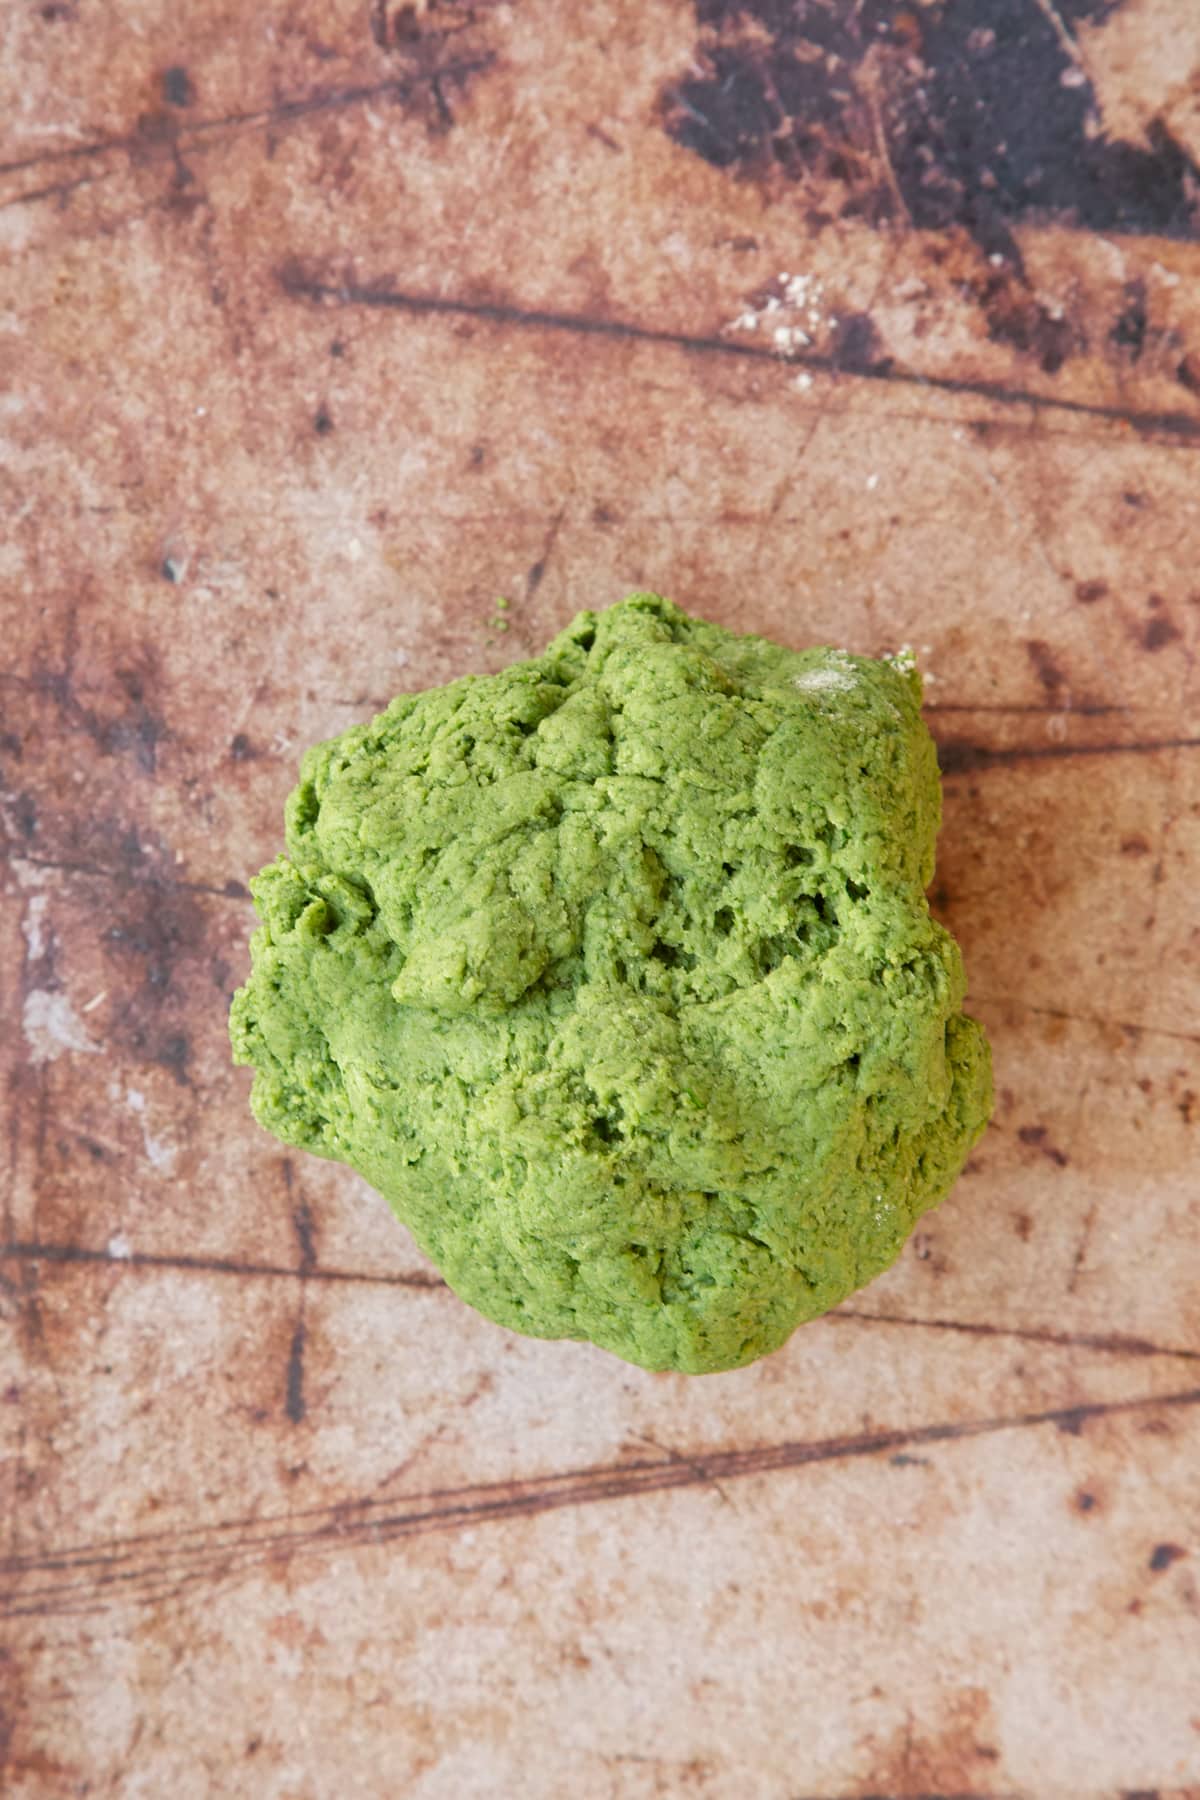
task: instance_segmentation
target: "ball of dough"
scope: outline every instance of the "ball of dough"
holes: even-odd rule
[[[309,751],[287,809],[287,852],[252,883],[262,925],[252,941],[253,971],[231,1010],[235,1057],[255,1067],[254,1114],[283,1141],[350,1164],[380,1191],[461,1298],[500,1324],[534,1336],[585,1338],[648,1370],[720,1371],[751,1362],[889,1266],[918,1217],[944,1197],[991,1112],[990,1055],[980,1026],[961,1012],[965,983],[958,947],[926,906],[940,811],[939,774],[912,667],[821,648],[797,652],[694,619],[660,597],[640,593],[603,612],[583,612],[537,659],[395,700],[379,717]]]

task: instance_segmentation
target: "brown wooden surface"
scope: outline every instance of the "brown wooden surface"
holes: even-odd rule
[[[1200,11],[1188,0],[726,6],[717,0],[459,2],[11,0],[0,11],[0,418],[5,1189],[0,1790],[14,1796],[798,1799],[876,1796],[1200,1794],[1200,1296],[1197,1247],[1200,485]],[[918,648],[948,780],[935,906],[959,936],[996,1056],[999,1115],[959,1187],[884,1279],[749,1371],[699,1380],[641,1374],[588,1347],[517,1340],[463,1309],[356,1177],[281,1150],[252,1124],[224,1035],[228,996],[246,968],[246,876],[275,851],[298,752],[391,695],[535,651],[576,610],[639,586],[787,642]]]

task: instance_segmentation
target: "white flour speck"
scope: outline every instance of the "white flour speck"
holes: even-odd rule
[[[778,291],[765,297],[759,305],[749,305],[723,328],[727,332],[756,331],[766,324],[771,331],[775,349],[785,356],[814,342],[813,334],[824,325],[831,327],[837,322],[831,318],[826,320],[823,313],[824,285],[817,277],[781,271],[777,277]]]
[[[783,354],[787,355],[800,348],[809,346],[812,341],[808,333],[798,327],[779,326],[774,330],[773,339],[776,348]]]
[[[65,994],[44,989],[32,989],[25,998],[22,1017],[22,1026],[32,1063],[40,1064],[52,1061],[66,1052],[97,1053],[100,1047],[91,1039]]]
[[[139,1118],[145,1156],[153,1168],[166,1172],[173,1168],[178,1154],[177,1147],[167,1139],[152,1136],[145,1120],[146,1102],[145,1096],[140,1090],[128,1089],[124,1097],[129,1110]]]
[[[117,1232],[110,1238],[106,1247],[108,1256],[114,1260],[128,1260],[132,1254],[132,1245],[123,1232]]]
[[[145,1154],[152,1167],[163,1172],[169,1172],[173,1169],[177,1155],[176,1147],[165,1139],[153,1137],[143,1124],[142,1132]]]
[[[23,925],[29,961],[36,961],[42,954],[45,948],[45,942],[42,928],[44,917],[48,904],[48,895],[41,893],[31,896],[25,910]]]

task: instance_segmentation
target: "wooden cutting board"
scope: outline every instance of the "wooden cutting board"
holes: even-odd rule
[[[5,1179],[0,1790],[6,1795],[583,1800],[1200,1795],[1200,1253],[1197,1248],[1200,496],[1200,12],[1187,0],[521,0],[265,0],[254,8],[201,0],[13,0],[0,16],[0,391]],[[299,751],[407,690],[536,652],[573,612],[650,586],[731,627],[869,652],[916,647],[947,780],[935,908],[959,937],[997,1062],[998,1117],[956,1190],[886,1277],[751,1370],[703,1379],[642,1374],[587,1346],[517,1340],[460,1306],[356,1177],[282,1149],[254,1126],[225,1042],[226,1004],[247,966],[247,876],[274,853]]]

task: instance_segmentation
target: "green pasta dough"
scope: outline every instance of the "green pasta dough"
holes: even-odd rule
[[[965,983],[958,946],[927,910],[941,797],[934,745],[920,717],[920,677],[904,658],[876,661],[825,648],[797,652],[697,620],[656,595],[637,594],[602,612],[584,612],[536,659],[395,700],[379,717],[309,751],[287,809],[287,852],[252,883],[259,916],[250,978],[232,1004],[234,1056],[254,1067],[254,1115],[282,1141],[352,1165],[383,1194],[457,1294],[491,1319],[532,1336],[585,1338],[648,1370],[718,1371],[749,1363],[892,1264],[917,1218],[945,1196],[990,1115],[990,1056],[981,1027],[961,1011]]]

